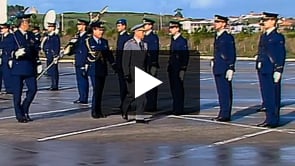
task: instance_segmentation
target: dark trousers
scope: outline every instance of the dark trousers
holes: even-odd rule
[[[136,115],[144,115],[144,111],[146,106],[146,96],[144,94],[140,96],[135,99],[135,80],[130,81],[132,82],[127,82],[127,88],[128,92],[126,97],[125,98],[122,106],[122,110],[124,114],[129,113],[127,112],[131,110],[132,103],[135,102],[136,108]]]
[[[119,84],[120,92],[120,98],[121,102],[120,107],[122,107],[124,100],[127,94],[127,88],[126,81],[124,77],[124,75],[122,69],[120,69],[118,75]]]
[[[3,65],[0,64],[0,93],[2,89],[2,87],[3,73],[3,68],[2,70],[3,66],[2,68]],[[1,57],[0,56],[0,58],[1,58]]]
[[[3,74],[4,87],[5,87],[7,93],[12,93],[13,91],[13,82],[11,73],[11,69],[8,66],[8,59],[4,58],[6,59],[3,58],[2,70]]]
[[[156,87],[152,89],[146,93],[146,97],[147,101],[146,108],[147,111],[157,111],[157,103],[158,97],[157,99],[158,95],[158,88]],[[155,77],[157,77],[157,75],[152,75]]]
[[[101,105],[102,101],[102,96],[105,83],[106,76],[93,76],[95,75],[91,76],[90,77],[92,84],[93,88],[92,105],[92,114],[97,115],[103,114],[102,113]]]
[[[86,102],[86,103],[88,102],[89,86],[88,76],[85,70],[80,67],[77,67],[76,65],[76,76],[78,91],[79,95],[79,99],[78,100],[82,102]]]
[[[171,93],[172,93],[173,103],[173,113],[176,114],[183,114],[184,112],[184,91],[183,82],[180,78],[179,76],[179,72],[175,71],[168,71],[169,80]]]
[[[277,125],[279,122],[279,118],[281,94],[281,89],[280,82],[274,84],[273,75],[272,73],[261,74],[263,73],[258,72],[258,74],[263,102],[266,109],[266,118],[265,122],[268,124],[273,125]]]
[[[225,74],[217,74],[219,75],[214,75],[215,79],[216,86],[219,100],[220,110],[218,117],[226,118],[230,118],[231,117],[232,103],[233,97],[232,86],[232,82],[227,80],[225,77]]]
[[[48,76],[52,77],[51,78],[51,88],[58,89],[59,79],[59,77],[58,64],[55,64],[53,65],[49,68],[47,72]],[[52,63],[53,59],[51,61],[50,58],[47,62],[47,66]]]
[[[13,98],[14,105],[16,118],[18,119],[22,119],[24,116],[24,115],[29,113],[29,108],[36,94],[37,90],[37,82],[35,76],[23,76],[13,75],[13,81],[14,85]],[[26,85],[28,90],[27,89],[25,100],[24,98],[23,103],[21,100],[24,83],[24,81]]]

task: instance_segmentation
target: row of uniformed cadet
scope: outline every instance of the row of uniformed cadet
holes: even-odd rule
[[[262,97],[262,107],[256,111],[266,111],[266,120],[256,126],[273,128],[279,126],[279,117],[281,97],[281,79],[284,67],[286,55],[285,44],[285,40],[283,35],[277,32],[276,26],[278,14],[264,12],[263,25],[264,33],[261,35],[258,47],[258,53],[256,61],[256,67],[260,85],[260,89]],[[232,80],[235,69],[235,63],[236,57],[234,37],[225,31],[228,19],[229,18],[218,15],[215,16],[214,26],[217,32],[214,43],[214,58],[212,61],[212,65],[220,107],[220,111],[217,117],[212,120],[226,122],[231,120],[232,100]]]

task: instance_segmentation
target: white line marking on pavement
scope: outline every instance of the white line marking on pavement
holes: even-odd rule
[[[93,132],[97,131],[111,128],[124,126],[134,124],[137,122],[135,121],[132,121],[128,122],[122,123],[110,125],[96,128],[83,130],[72,132],[67,133],[63,134],[56,135],[43,138],[37,139],[38,142],[41,142],[51,140],[67,137],[76,135],[81,134],[92,132]]]
[[[30,113],[30,116],[41,115],[49,114],[53,113],[57,113],[66,112],[70,111],[74,109],[85,109],[83,108],[78,108],[74,107],[76,108],[71,108],[59,110],[47,111],[44,112]],[[5,117],[0,117],[0,120],[11,119],[16,117],[14,116],[9,116]],[[84,107],[87,108],[91,108],[89,107]]]
[[[171,118],[182,119],[186,120],[190,120],[204,122],[219,124],[234,126],[246,128],[259,129],[265,130],[266,129],[278,132],[281,132],[291,134],[295,134],[295,132],[291,132],[287,131],[290,129],[271,129],[264,127],[253,126],[251,125],[241,124],[229,122],[223,122],[215,121],[204,119],[197,118],[193,118],[181,116],[170,115],[167,117]]]
[[[212,80],[214,78],[201,78],[200,81]]]
[[[143,162],[145,163],[152,163],[159,162],[165,160],[167,160],[180,157],[185,155],[191,152],[207,148],[210,148],[226,144],[239,141],[245,139],[253,137],[260,135],[262,135],[274,131],[271,129],[267,129],[269,130],[264,130],[262,131],[249,134],[243,135],[239,137],[236,137],[234,138],[221,141],[219,141],[209,145],[203,146],[192,148],[189,149],[174,155],[170,155],[153,160],[147,160]]]

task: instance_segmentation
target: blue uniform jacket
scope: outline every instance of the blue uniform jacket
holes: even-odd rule
[[[233,36],[225,31],[216,39],[215,38],[214,47],[214,57],[213,62],[214,60],[213,70],[213,74],[217,75],[226,73],[226,71],[230,69],[234,71],[235,71],[236,51],[235,46],[235,42]]]
[[[178,72],[181,70],[186,70],[189,60],[189,53],[188,49],[187,40],[180,35],[175,41],[173,37],[171,39],[170,51],[170,55],[168,63],[168,71],[171,71]]]
[[[75,62],[75,66],[78,67],[84,67],[87,61],[87,57],[88,53],[87,48],[85,44],[85,41],[88,36],[88,35],[89,34],[85,33],[81,36],[79,36],[77,41],[74,46]]]
[[[54,59],[52,58],[59,56],[60,50],[60,40],[59,35],[55,34],[46,36],[47,38],[45,42],[44,41],[43,50],[45,52],[47,60],[50,62]]]
[[[143,40],[147,43],[148,49],[147,65],[150,66],[160,67],[159,66],[159,61],[158,63],[159,53],[159,39],[157,35],[153,32],[149,33],[149,34],[145,36]]]
[[[14,33],[14,37],[9,40],[13,40],[10,42],[13,48],[13,53],[12,51],[13,59],[13,65],[11,70],[11,74],[14,75],[33,76],[35,76],[37,73],[36,69],[37,65],[37,60],[39,59],[38,52],[39,51],[37,42],[35,41],[35,37],[33,33],[31,32],[27,32],[28,39],[27,37],[27,40],[20,30],[18,30]],[[17,59],[16,58],[14,53],[20,48],[25,48],[25,54]]]
[[[120,34],[119,33],[117,41],[116,56],[116,63],[120,69],[121,67],[122,69],[122,57],[123,53],[124,45],[126,42],[127,41],[130,39],[131,39],[131,37],[126,30],[122,35]]]
[[[1,50],[2,48],[2,62],[5,63],[3,62],[7,63],[8,60],[13,58],[12,57],[11,52],[12,52],[14,48],[12,44],[10,43],[13,43],[14,39],[13,38],[13,34],[10,33],[5,36],[1,35],[0,48]]]
[[[99,39],[99,43],[97,43],[93,37],[90,37],[85,40],[85,45],[87,49],[88,55],[87,60],[89,65],[88,74],[91,76],[106,76],[107,74],[108,69],[107,66],[107,61],[111,64],[115,63],[114,62],[114,58],[109,48],[108,42],[106,39],[102,38]]]
[[[256,68],[261,72],[264,73],[273,73],[274,71],[283,72],[283,70],[285,62],[286,55],[285,44],[285,40],[283,35],[279,33],[275,30],[273,30],[269,35],[263,34],[261,37],[260,42],[259,53],[258,55]],[[260,66],[258,65],[260,62]]]

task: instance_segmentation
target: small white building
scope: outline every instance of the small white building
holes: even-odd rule
[[[211,29],[213,21],[214,20],[206,19],[195,19],[193,20],[187,20],[181,21],[182,27],[182,29],[187,31],[188,33],[192,33],[201,28]]]

